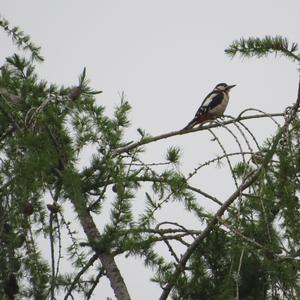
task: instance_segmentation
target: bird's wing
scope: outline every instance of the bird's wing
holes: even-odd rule
[[[218,92],[214,91],[207,95],[207,96],[204,100],[196,113],[196,117],[204,114],[207,113],[217,106],[222,102],[223,98],[222,92]]]

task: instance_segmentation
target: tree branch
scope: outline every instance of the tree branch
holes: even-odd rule
[[[200,194],[201,195],[211,200],[215,203],[219,205],[223,205],[223,203],[217,199],[217,198],[210,195],[199,189],[192,186],[188,185],[188,189]]]
[[[98,259],[98,256],[94,254],[89,260],[85,266],[80,271],[76,276],[73,281],[68,290],[64,298],[64,300],[67,300],[69,296],[71,296],[72,291],[78,283],[81,276],[88,270],[90,266],[92,266],[94,262]]]
[[[220,127],[221,127],[221,125],[215,122],[208,125],[206,125],[186,130],[178,130],[152,137],[148,137],[144,138],[139,141],[118,149],[114,152],[114,155],[118,155],[122,153],[131,151],[137,147],[155,142],[164,139],[175,136],[187,134],[192,132],[196,132],[213,128]],[[283,113],[264,114],[260,114],[249,116],[242,117],[241,114],[236,118],[233,118],[229,120],[222,123],[223,126],[231,124],[237,121],[240,121],[253,119],[266,118],[283,116],[285,114]]]
[[[86,235],[90,245],[95,253],[99,258],[109,280],[116,297],[119,300],[130,300],[130,296],[125,283],[116,263],[113,254],[109,253],[107,249],[105,249],[105,245],[101,245],[101,236],[99,231],[91,215],[87,206],[87,202],[83,193],[81,185],[81,179],[77,172],[69,169],[64,171],[64,175],[63,178],[64,182],[64,186],[69,198],[74,206],[75,210],[77,214],[82,227]]]
[[[181,273],[185,266],[188,260],[201,242],[208,236],[218,222],[218,220],[225,212],[234,201],[235,199],[239,197],[243,190],[249,187],[258,177],[261,171],[261,168],[256,171],[242,184],[239,187],[224,203],[218,210],[211,221],[209,222],[207,226],[197,238],[193,242],[187,249],[185,253],[182,256],[179,262],[176,267],[172,277],[175,278]],[[173,287],[173,283],[168,283],[165,288],[159,300],[166,300],[170,292]]]

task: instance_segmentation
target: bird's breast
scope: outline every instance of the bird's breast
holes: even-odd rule
[[[228,104],[229,98],[228,94],[224,92],[223,94],[223,98],[220,104],[218,105],[212,109],[211,108],[210,114],[212,114],[216,116],[222,116]]]

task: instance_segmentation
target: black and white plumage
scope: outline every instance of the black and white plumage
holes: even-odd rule
[[[218,83],[211,93],[206,96],[196,113],[195,116],[183,129],[184,130],[192,128],[197,124],[201,124],[210,120],[212,120],[222,116],[228,104],[229,98],[229,93],[230,89],[236,85],[228,85],[225,83]]]

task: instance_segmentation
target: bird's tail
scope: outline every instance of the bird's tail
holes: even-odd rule
[[[182,130],[185,130],[193,128],[195,125],[199,124],[199,125],[208,121],[212,119],[210,118],[206,115],[199,115],[201,116],[197,116],[192,119]]]
[[[193,128],[198,122],[199,121],[195,118],[191,120],[182,130],[185,130]]]

